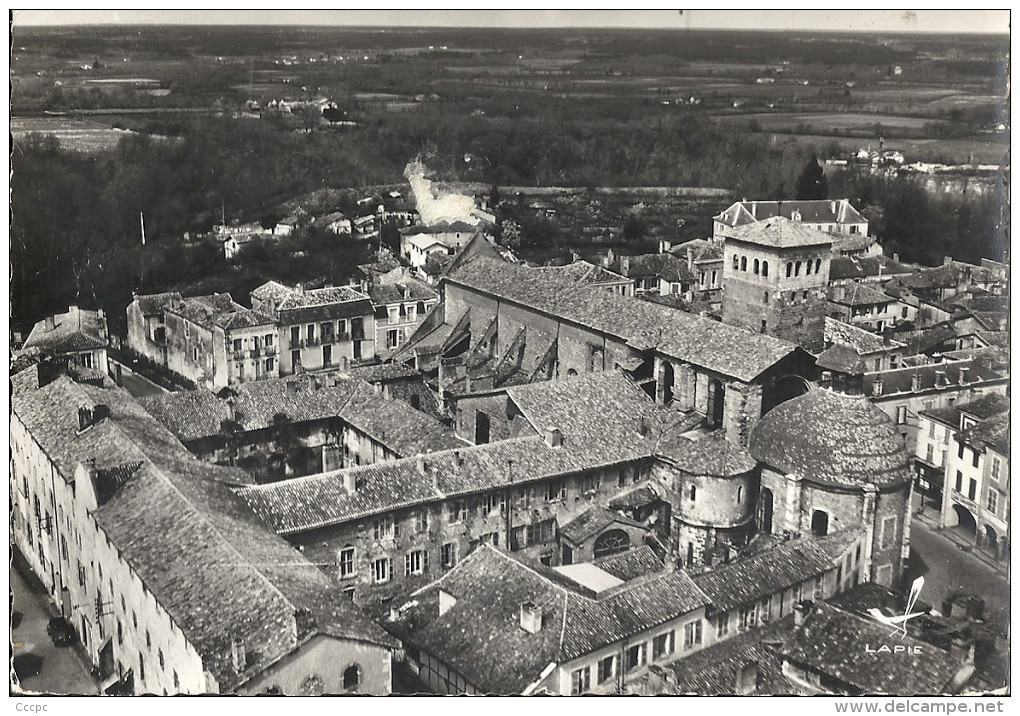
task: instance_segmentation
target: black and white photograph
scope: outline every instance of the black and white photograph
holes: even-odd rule
[[[9,10],[9,708],[58,714],[79,707],[135,711],[131,696],[650,696],[783,697],[762,703],[789,713],[914,712],[1002,713],[1011,690],[1010,331],[1010,10],[990,10],[456,9]],[[222,701],[190,699],[170,705],[212,713]],[[337,709],[336,701],[304,700],[300,709]]]

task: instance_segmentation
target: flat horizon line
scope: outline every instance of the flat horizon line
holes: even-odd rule
[[[877,34],[963,36],[970,35],[993,36],[1011,36],[1009,30],[906,30],[892,28],[876,32],[872,30],[827,28],[733,28],[720,26],[691,28],[685,27],[643,27],[620,25],[573,25],[528,27],[513,25],[370,25],[315,23],[208,23],[162,22],[110,22],[48,23],[12,23],[11,29],[59,29],[93,27],[126,28],[147,27],[281,29],[333,29],[372,30],[381,32],[398,31],[465,30],[553,31],[566,30],[590,31],[609,30],[694,33],[701,32],[754,33],[771,34],[784,33],[807,34],[847,35],[865,34],[873,36]]]

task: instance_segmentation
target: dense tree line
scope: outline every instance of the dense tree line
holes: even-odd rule
[[[118,315],[134,290],[249,290],[261,276],[295,280],[329,273],[336,282],[355,265],[332,245],[312,236],[302,258],[277,246],[256,247],[239,267],[224,268],[218,246],[181,245],[183,232],[206,232],[223,217],[251,221],[265,219],[279,204],[315,190],[399,182],[406,162],[418,155],[439,179],[484,182],[489,185],[638,186],[715,186],[760,199],[790,198],[813,147],[796,141],[782,142],[730,132],[703,115],[675,109],[649,111],[626,103],[602,105],[600,114],[588,115],[532,98],[512,115],[481,116],[431,104],[416,113],[367,116],[356,129],[329,128],[324,121],[312,131],[297,130],[285,122],[205,116],[180,124],[180,136],[165,140],[139,135],[125,137],[114,150],[87,156],[62,151],[52,138],[33,137],[16,145],[12,158],[12,311],[14,320],[33,320],[72,303],[101,305]],[[905,180],[847,176],[832,183],[829,194],[882,210],[881,237],[906,260],[936,261],[944,253],[971,260],[1001,254],[1000,196],[967,201],[925,194],[923,187]],[[532,244],[556,229],[536,221],[520,228],[523,241]],[[633,219],[627,233],[640,236],[643,228]],[[140,215],[144,216],[147,244],[141,247]],[[390,229],[385,239],[392,245],[396,238]]]

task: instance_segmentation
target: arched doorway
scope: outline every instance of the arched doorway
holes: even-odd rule
[[[816,536],[825,536],[828,532],[829,520],[829,516],[827,512],[820,510],[815,510],[812,515],[811,528],[812,533]]]
[[[1000,547],[997,533],[995,529],[989,525],[984,525],[986,545],[996,558],[998,558],[1000,554]]]
[[[957,525],[965,531],[976,536],[976,520],[973,514],[966,507],[954,503],[953,508],[957,518]]]
[[[355,689],[360,685],[361,679],[361,668],[356,664],[351,664],[343,673],[343,686],[344,690],[351,690]]]
[[[762,412],[763,416],[781,403],[804,394],[809,390],[809,383],[801,376],[789,374],[777,378],[764,387],[762,402]]]
[[[485,412],[477,410],[475,422],[475,444],[478,445],[488,443],[490,438],[490,418]]]
[[[717,379],[710,378],[708,388],[708,397],[707,418],[710,425],[714,426],[718,426],[722,424],[724,410],[725,390],[723,383]]]
[[[597,558],[625,551],[630,548],[630,541],[629,536],[625,531],[616,529],[608,531],[599,536],[595,541],[594,546],[594,557]]]
[[[668,406],[672,401],[674,396],[673,391],[675,377],[672,364],[665,360],[662,364],[661,376],[662,382],[662,403]]]
[[[770,488],[762,488],[759,496],[758,509],[758,515],[757,515],[759,530],[766,534],[772,533],[773,507],[773,494]]]

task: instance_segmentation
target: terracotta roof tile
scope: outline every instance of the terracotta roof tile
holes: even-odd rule
[[[484,544],[438,581],[414,593],[410,605],[390,627],[407,643],[435,655],[481,690],[502,694],[520,693],[537,680],[547,664],[566,662],[703,607],[708,601],[684,572],[668,572],[626,583],[595,599],[575,590],[549,568],[524,562]],[[528,633],[519,626],[520,604],[530,601],[542,609],[542,629],[535,634]],[[440,589],[456,597],[458,601],[440,617],[438,606]]]
[[[22,346],[22,351],[41,351],[53,354],[57,354],[101,348],[108,346],[108,336],[106,320],[95,311],[73,308],[67,313],[54,315],[54,328],[48,329],[44,320],[35,325]]]
[[[759,553],[744,557],[735,562],[695,576],[694,581],[708,596],[715,612],[722,612],[751,603],[763,597],[791,587],[833,568],[836,560],[811,539],[795,539],[774,546]]]
[[[749,451],[756,459],[787,474],[795,474],[808,480],[854,487],[873,485],[880,487],[899,485],[909,480],[908,459],[903,440],[892,421],[884,412],[863,396],[846,395],[822,388],[815,388],[774,408],[757,423],[750,436]]]
[[[465,262],[443,279],[474,288],[621,339],[639,350],[656,349],[666,355],[745,381],[751,380],[798,348],[791,343],[731,326],[656,304],[618,295],[552,275],[548,272],[480,257]]]
[[[783,650],[784,657],[796,663],[806,665],[863,692],[908,695],[940,695],[945,693],[947,686],[961,668],[961,664],[947,652],[909,636],[900,636],[895,644],[914,648],[893,654],[876,654],[864,652],[863,644],[885,644],[889,638],[889,627],[872,619],[847,612],[825,603],[817,603],[802,626],[795,631]]]

